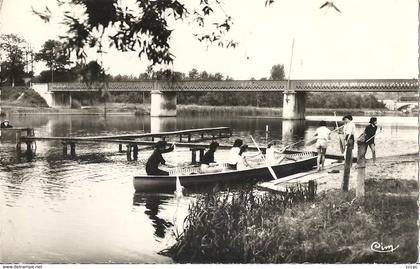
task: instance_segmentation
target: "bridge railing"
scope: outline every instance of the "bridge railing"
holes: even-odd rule
[[[282,92],[288,89],[286,80],[267,80],[263,81],[251,80],[211,81],[196,80],[192,81],[147,81],[111,82],[107,83],[107,90],[114,92],[149,92],[154,90],[158,90],[168,92],[189,92],[202,91],[225,92],[258,92],[262,91],[267,92]],[[290,80],[290,90],[308,92],[418,92],[418,83],[417,79],[368,79],[366,80]],[[84,83],[49,83],[49,91],[54,92],[91,92],[98,91],[97,87],[90,87]]]

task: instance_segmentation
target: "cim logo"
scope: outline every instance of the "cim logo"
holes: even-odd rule
[[[375,252],[385,253],[388,252],[392,252],[398,249],[399,245],[398,244],[395,248],[393,245],[385,245],[381,242],[373,242],[371,245],[371,250]]]

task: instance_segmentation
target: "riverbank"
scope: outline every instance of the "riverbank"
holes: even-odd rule
[[[40,106],[27,106],[17,103],[8,103],[2,102],[2,111],[8,115],[13,114],[23,115],[28,114],[60,114],[95,115],[112,114],[121,114],[150,115],[150,104],[117,103],[107,103],[105,108],[104,104],[92,106],[86,106],[79,108],[52,108]],[[190,105],[181,105],[177,104],[177,111],[178,115],[216,115],[227,114],[239,116],[257,116],[282,117],[282,108],[243,106],[212,106]],[[374,110],[362,109],[340,109],[342,108],[332,109],[306,108],[306,115],[332,115],[334,111],[339,115],[350,114],[357,116],[406,116],[408,115],[398,111],[391,111],[383,109]]]
[[[317,196],[314,201],[307,198],[304,185],[284,192],[259,195],[254,191],[246,191],[231,195],[224,193],[209,194],[200,199],[192,206],[186,219],[184,233],[177,238],[177,243],[164,252],[177,262],[184,263],[415,263],[418,257],[418,200],[419,188],[417,180],[418,170],[418,155],[406,155],[378,159],[378,166],[368,165],[366,181],[366,195],[364,199],[355,200],[354,185],[355,178],[350,179],[350,192],[344,193],[340,190],[341,182],[341,174],[326,174],[318,183]],[[332,182],[337,186],[322,190],[323,182]]]

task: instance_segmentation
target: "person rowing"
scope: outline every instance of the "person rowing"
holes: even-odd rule
[[[284,149],[278,150],[274,147],[273,143],[270,143],[267,145],[265,159],[267,165],[270,166],[278,164],[282,162],[286,157],[286,156],[284,153],[287,147],[282,148]],[[276,158],[276,154],[281,154],[281,156],[280,158]]]
[[[234,144],[234,145],[229,154],[229,158],[227,163],[228,165],[228,169],[231,170],[235,170],[242,169],[250,166],[246,159],[248,157],[252,158],[254,155],[250,156],[246,156],[244,153],[248,150],[248,145],[244,144],[241,143],[243,143],[241,139],[237,139]],[[239,144],[242,144],[239,147],[238,146]]]
[[[239,157],[240,148],[243,144],[243,140],[239,139],[236,139],[232,147],[229,152],[227,164],[228,165],[228,169],[232,170],[236,170]]]
[[[170,152],[174,150],[174,145],[173,143],[170,147],[166,148],[168,142],[164,141],[158,141],[155,145],[155,149],[152,154],[148,159],[147,163],[146,164],[146,171],[147,175],[169,175],[169,172],[159,169],[159,164],[165,165],[168,167],[176,167],[173,164],[166,162],[162,155],[164,153]]]
[[[216,161],[215,163],[214,154],[217,149],[219,145],[219,143],[214,141],[212,142],[211,142],[209,146],[209,150],[204,154],[202,159],[201,162],[200,169],[201,173],[214,173],[223,170],[223,169]]]

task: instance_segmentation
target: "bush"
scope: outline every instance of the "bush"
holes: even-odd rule
[[[161,253],[171,256],[176,262],[185,263],[349,263],[411,263],[416,262],[418,254],[417,250],[418,230],[417,222],[418,212],[416,196],[390,196],[382,193],[387,187],[381,190],[377,188],[372,192],[368,191],[364,200],[356,200],[354,192],[343,193],[339,190],[334,190],[324,193],[313,202],[308,201],[307,191],[303,187],[280,194],[267,194],[257,195],[251,190],[234,193],[220,193],[203,195],[189,209],[189,214],[184,223],[184,233],[177,238],[177,243]],[[387,245],[399,246],[398,251],[385,253],[374,252],[369,248],[373,242],[382,242]]]

